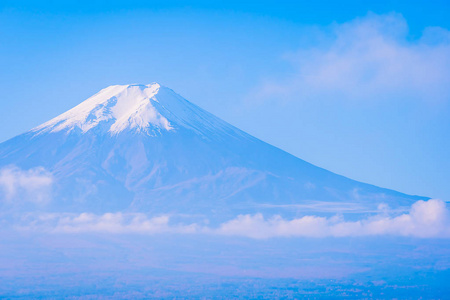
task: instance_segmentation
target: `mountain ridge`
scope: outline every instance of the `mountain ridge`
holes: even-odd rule
[[[12,164],[25,170],[41,167],[51,173],[54,179],[52,199],[46,208],[55,211],[90,211],[103,212],[125,210],[158,213],[186,213],[206,215],[214,214],[222,218],[242,213],[256,212],[268,210],[272,213],[294,215],[302,212],[282,208],[294,205],[323,202],[352,203],[371,211],[383,202],[395,207],[409,206],[413,201],[429,198],[409,195],[356,181],[315,166],[282,150],[253,137],[198,107],[167,88],[154,83],[149,85],[125,85],[108,87],[70,110],[17,137],[0,144],[0,168]]]

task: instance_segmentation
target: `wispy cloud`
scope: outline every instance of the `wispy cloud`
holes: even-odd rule
[[[42,203],[48,201],[53,182],[53,178],[50,172],[41,167],[27,170],[23,170],[15,166],[8,166],[0,169],[0,200],[3,199],[7,201],[13,201],[22,200],[37,203]]]
[[[100,215],[89,213],[82,213],[80,214],[66,213],[29,214],[22,217],[23,224],[22,229],[43,230],[56,233],[74,233],[101,232],[118,234],[123,233],[140,233],[145,234],[168,233],[193,233],[197,232],[201,229],[197,224],[183,225],[177,225],[169,224],[170,218],[167,214],[150,218],[144,214],[140,213],[127,213],[117,212],[115,213],[107,213]]]
[[[216,228],[209,227],[195,223],[189,224],[173,224],[167,215],[150,218],[144,214],[138,213],[109,213],[98,215],[89,213],[75,214],[55,214],[28,215],[23,220],[22,229],[41,230],[60,233],[85,233],[92,232],[152,234],[171,233],[206,234],[232,236],[241,236],[258,239],[263,239],[275,237],[343,237],[392,235],[397,236],[408,236],[424,238],[450,238],[450,223],[449,212],[444,201],[433,199],[426,201],[419,200],[411,206],[409,212],[394,216],[390,216],[391,211],[384,205],[380,206],[380,213],[368,218],[351,221],[346,221],[342,216],[324,217],[309,215],[300,218],[288,220],[276,215],[267,219],[261,214],[243,215],[222,224]]]
[[[408,99],[424,100],[433,102],[446,101],[450,98],[450,31],[437,27],[426,28],[419,39],[411,39],[408,35],[408,24],[400,14],[378,15],[370,14],[365,17],[341,24],[335,24],[329,27],[315,32],[316,40],[321,41],[312,46],[287,55],[286,58],[297,71],[289,77],[281,80],[268,80],[257,89],[254,96],[258,99],[270,98],[304,100],[320,99],[361,101],[374,100],[388,100],[392,101]]]

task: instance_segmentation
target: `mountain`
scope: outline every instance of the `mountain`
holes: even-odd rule
[[[163,213],[209,215],[224,218],[242,213],[267,212],[291,215],[307,210],[325,211],[331,207],[344,208],[348,211],[357,210],[361,212],[373,210],[381,203],[386,203],[392,207],[405,206],[425,197],[411,196],[352,180],[315,166],[251,136],[218,118],[186,100],[168,88],[154,83],[149,85],[114,85],[104,89],[72,109],[25,133],[0,144],[0,169],[12,166],[25,170],[40,168],[51,174],[53,183],[49,201],[36,206],[40,210],[67,212],[94,212],[135,211],[156,214]],[[34,204],[26,203],[20,209],[35,209]]]

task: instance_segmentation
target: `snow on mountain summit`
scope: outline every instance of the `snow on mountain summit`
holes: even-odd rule
[[[49,131],[53,132],[64,131],[71,131],[77,128],[84,133],[102,124],[106,124],[110,125],[108,131],[112,134],[116,134],[126,129],[145,130],[149,128],[163,130],[171,130],[172,128],[169,121],[157,111],[153,103],[157,101],[155,97],[160,88],[160,84],[151,84],[146,86],[132,85],[115,85],[107,87],[75,107],[51,120],[35,128],[34,131]]]
[[[66,131],[71,132],[75,130],[85,133],[95,128],[105,131],[112,135],[118,134],[124,131],[133,131],[147,134],[153,136],[160,134],[165,131],[173,131],[180,127],[185,127],[200,132],[209,127],[222,128],[228,124],[204,111],[183,98],[170,89],[155,83],[147,85],[114,85],[107,87],[70,110],[31,130],[38,133]]]

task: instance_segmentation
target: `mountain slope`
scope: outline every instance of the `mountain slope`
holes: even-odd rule
[[[13,164],[25,170],[42,166],[52,174],[54,180],[52,196],[45,209],[50,211],[105,212],[121,210],[140,211],[155,213],[184,213],[206,215],[212,214],[225,218],[230,215],[268,210],[285,215],[300,213],[298,207],[312,209],[321,203],[332,203],[351,204],[356,208],[371,210],[381,203],[387,203],[394,207],[406,205],[424,197],[411,196],[351,180],[310,164],[251,136],[194,105],[169,89],[158,84],[144,85],[120,85],[108,87],[72,109],[24,134],[0,144],[0,168]]]

